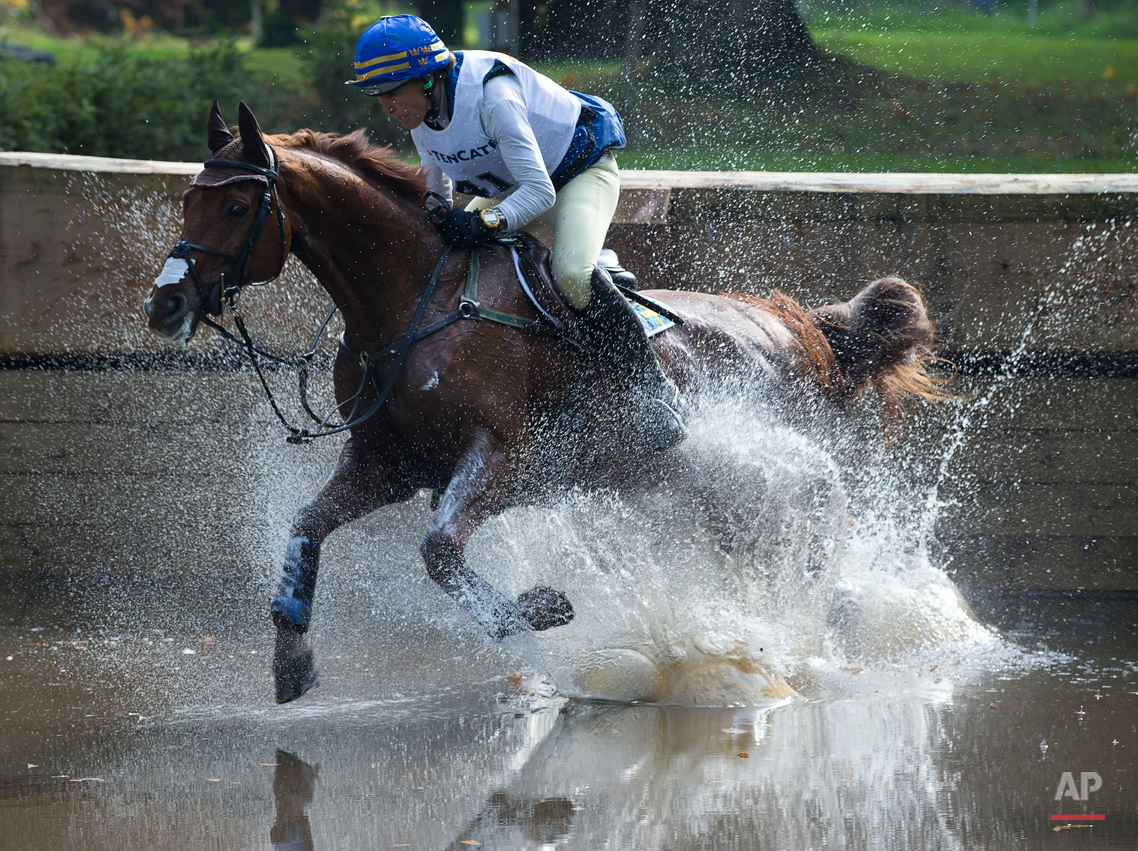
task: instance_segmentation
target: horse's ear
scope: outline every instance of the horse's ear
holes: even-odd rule
[[[267,168],[272,166],[267,146],[258,123],[251,109],[242,101],[239,105],[239,117],[238,124],[246,161],[256,165],[260,165]]]
[[[215,155],[223,148],[235,139],[229,130],[221,114],[216,97],[212,103],[208,125],[208,145],[211,152]]]

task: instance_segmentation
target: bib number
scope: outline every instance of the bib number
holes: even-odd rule
[[[493,191],[471,181],[463,180],[456,182],[454,189],[460,193],[486,198],[490,198],[497,192],[503,192],[511,188],[514,183],[491,172],[478,174],[476,179],[494,187]]]

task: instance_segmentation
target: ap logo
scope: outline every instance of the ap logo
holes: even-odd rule
[[[1102,784],[1102,780],[1099,774],[1094,772],[1081,772],[1078,787],[1075,781],[1073,772],[1064,772],[1054,797],[1055,801],[1060,801],[1065,797],[1070,797],[1079,801],[1086,801],[1090,793],[1100,790]]]

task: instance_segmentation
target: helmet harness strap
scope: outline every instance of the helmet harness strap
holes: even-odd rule
[[[429,123],[433,123],[438,120],[440,113],[440,105],[435,92],[435,83],[432,77],[429,76],[424,79],[423,86],[423,91],[428,101],[429,107],[424,120]]]

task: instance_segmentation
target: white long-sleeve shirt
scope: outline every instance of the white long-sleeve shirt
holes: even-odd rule
[[[487,136],[497,141],[500,154],[516,185],[506,198],[495,205],[495,209],[506,221],[508,230],[518,229],[551,208],[556,200],[556,194],[528,118],[528,112],[522,87],[516,78],[509,74],[500,74],[487,81],[483,86],[484,100],[480,117],[483,129]],[[428,166],[427,188],[453,203],[453,183],[437,164]]]

